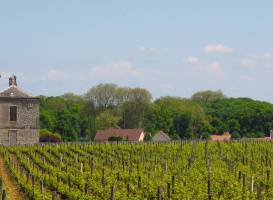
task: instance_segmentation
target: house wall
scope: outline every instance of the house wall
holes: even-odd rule
[[[153,138],[152,140],[155,141],[170,141],[168,139],[161,134],[156,134]]]
[[[139,139],[139,142],[144,141],[145,134],[143,133],[145,132],[142,132]]]
[[[5,145],[10,145],[9,138],[9,133],[8,135],[9,130],[17,130],[17,144],[34,144],[39,142],[39,99],[35,98],[0,98],[0,144]],[[17,106],[17,122],[11,122],[10,120],[10,106]]]

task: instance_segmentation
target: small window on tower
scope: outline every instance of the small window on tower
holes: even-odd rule
[[[10,109],[10,121],[17,121],[17,106],[11,106]]]
[[[28,103],[28,109],[29,109],[33,108],[33,104],[32,103]]]

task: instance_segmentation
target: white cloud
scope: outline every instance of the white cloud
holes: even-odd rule
[[[240,80],[243,82],[248,82],[252,81],[252,78],[248,75],[242,75],[241,77],[240,75]]]
[[[219,62],[218,61],[214,61],[209,65],[208,70],[211,72],[217,74],[221,73],[221,66]]]
[[[142,47],[144,46],[140,47],[138,50],[142,53],[149,54],[155,54],[160,52],[160,49],[152,47]]]
[[[264,53],[262,57],[265,59],[272,59],[273,57],[273,55],[272,54],[267,52],[268,53]]]
[[[245,59],[241,59],[240,61],[240,64],[243,66],[249,67],[257,65],[256,64],[256,60],[252,59],[247,59],[249,58]]]
[[[203,50],[207,53],[223,53],[221,54],[232,53],[234,50],[232,48],[224,46],[225,45],[219,44],[208,44],[210,45],[206,45]]]
[[[97,76],[108,77],[109,79],[116,78],[127,78],[129,77],[138,78],[142,76],[142,73],[133,66],[131,62],[124,60],[120,60],[116,62],[112,62],[104,65],[98,66],[91,68],[91,76]]]
[[[251,67],[255,66],[259,64],[259,66],[265,66],[266,64],[270,64],[273,58],[273,54],[268,52],[265,53],[256,55],[249,55],[246,57],[240,60],[240,63],[242,66]]]
[[[52,69],[48,71],[46,75],[46,79],[49,80],[54,80],[52,81],[59,80],[66,80],[68,79],[68,75],[62,70],[58,69]]]
[[[196,65],[200,64],[200,62],[198,57],[196,57],[190,56],[183,61],[186,63],[192,65]]]
[[[211,63],[202,63],[199,59],[198,57],[189,56],[189,57],[184,60],[184,63],[189,64],[195,67],[193,68],[195,69],[206,72],[214,74],[218,74],[218,75],[222,73],[221,65],[218,61],[214,61]]]
[[[212,74],[218,75],[222,74],[222,69],[221,65],[218,61],[214,61],[211,63],[207,64],[203,64],[199,62],[199,64],[197,65],[192,65],[195,66],[194,68],[200,71]]]

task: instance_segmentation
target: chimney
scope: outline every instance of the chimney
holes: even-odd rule
[[[12,75],[9,79],[9,86],[17,86],[16,76],[14,75]]]

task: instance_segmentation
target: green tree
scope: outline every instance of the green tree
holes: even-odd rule
[[[57,113],[57,117],[56,130],[54,131],[61,133],[64,138],[65,141],[74,141],[79,139],[80,127],[80,119],[78,115],[74,113],[70,113],[66,108],[65,110]]]
[[[112,111],[107,110],[102,112],[97,116],[96,121],[96,129],[99,130],[104,130],[110,128],[119,128],[118,124],[119,118],[120,117],[115,116],[110,112]]]
[[[94,102],[93,103],[98,109],[105,110],[114,106],[117,104],[117,89],[118,89],[117,85],[113,84],[108,84],[100,84],[96,86],[91,88],[85,95],[85,99],[90,102]]]
[[[214,91],[208,90],[207,91],[203,91],[197,92],[196,93],[192,95],[191,99],[195,101],[197,101],[203,104],[207,104],[209,102],[222,99],[225,99],[226,97],[221,90]]]
[[[230,133],[240,133],[240,123],[235,119],[232,119],[228,120],[227,124],[228,130]]]
[[[180,136],[181,139],[184,139],[193,138],[192,118],[192,117],[191,113],[187,112],[181,112],[175,116],[174,121],[173,128],[175,133]]]

